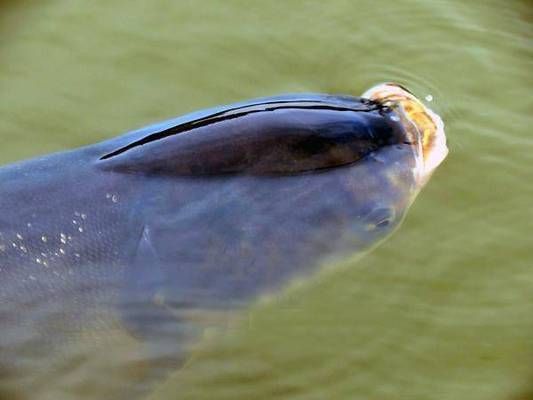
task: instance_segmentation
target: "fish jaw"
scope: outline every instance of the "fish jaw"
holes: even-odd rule
[[[427,107],[411,93],[406,89],[395,83],[389,82],[376,85],[363,93],[362,97],[377,101],[394,109],[400,114],[402,122],[406,126],[406,130],[413,132],[414,141],[418,148],[417,173],[418,180],[421,186],[425,185],[435,170],[442,162],[446,157],[448,153],[444,128],[444,124],[440,116]]]

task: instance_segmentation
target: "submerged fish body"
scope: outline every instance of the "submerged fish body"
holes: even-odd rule
[[[330,257],[363,251],[392,233],[436,165],[424,169],[425,149],[416,122],[397,99],[395,105],[358,97],[304,94],[265,98],[199,112],[151,126],[93,146],[23,162],[0,169],[0,358],[0,392],[3,375],[14,377],[9,385],[16,392],[21,381],[27,387],[42,385],[42,366],[64,368],[77,354],[70,354],[63,344],[91,329],[106,332],[109,314],[118,317],[112,320],[138,339],[149,344],[185,342],[198,334],[191,314],[239,308],[260,296],[279,291],[295,278],[310,276]],[[170,344],[162,347],[181,362],[184,356]]]

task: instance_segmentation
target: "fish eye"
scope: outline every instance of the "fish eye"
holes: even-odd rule
[[[387,218],[380,221],[374,225],[378,228],[385,227],[389,225],[391,221],[391,220]]]
[[[392,224],[396,215],[396,210],[392,207],[386,207],[378,206],[370,211],[363,217],[367,225],[368,230],[373,230],[382,228],[386,228]]]

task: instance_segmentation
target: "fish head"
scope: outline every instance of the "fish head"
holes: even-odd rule
[[[404,87],[395,83],[389,82],[376,85],[363,93],[362,97],[376,101],[395,110],[407,133],[408,139],[414,146],[417,161],[416,174],[420,187],[425,185],[435,170],[443,161],[448,153],[444,128],[444,124],[441,118]]]
[[[394,84],[384,84],[369,90],[363,98],[343,95],[305,94],[259,99],[224,107],[172,121],[167,128],[145,129],[125,136],[97,161],[98,168],[139,181],[140,205],[137,215],[143,222],[143,232],[137,248],[124,297],[125,301],[152,299],[156,296],[158,303],[194,305],[201,308],[210,308],[225,304],[243,304],[266,293],[275,293],[295,278],[307,277],[332,260],[362,254],[388,237],[399,225],[420,189],[444,157],[446,148],[442,121],[406,90]],[[144,327],[145,318],[138,317]]]

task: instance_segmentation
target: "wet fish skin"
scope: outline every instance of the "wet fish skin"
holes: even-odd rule
[[[104,331],[108,322],[101,315],[117,315],[125,330],[146,344],[175,343],[172,351],[179,361],[186,356],[176,337],[186,341],[198,333],[190,321],[191,311],[238,309],[261,295],[278,291],[294,278],[312,275],[329,256],[363,251],[387,236],[398,226],[419,189],[415,174],[417,155],[412,145],[401,142],[402,129],[378,107],[358,98],[310,94],[270,98],[205,111],[142,129],[102,143],[0,168],[0,325],[0,365],[14,374],[27,375],[30,385],[39,368],[57,357],[67,361],[71,355],[62,350],[64,343],[93,325]],[[224,111],[267,102],[290,104],[303,101],[355,108],[382,123],[380,130],[390,125],[390,134],[397,142],[382,142],[354,163],[294,173],[255,171],[240,160],[236,170],[217,174],[213,170],[177,171],[173,153],[184,133],[172,134],[127,149],[113,156],[107,156],[147,137]],[[355,125],[356,132],[371,129],[377,122],[365,124],[366,116]],[[206,157],[201,148],[188,159]],[[340,118],[345,120],[346,111],[336,111]],[[221,161],[216,157],[212,164],[215,168]],[[206,127],[212,132],[221,125]],[[247,121],[247,130],[255,126]]]

